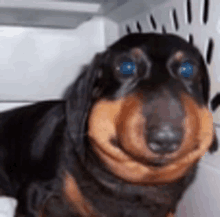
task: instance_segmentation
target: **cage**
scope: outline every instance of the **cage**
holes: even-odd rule
[[[220,43],[219,37],[220,31],[220,5],[218,0],[113,0],[40,0],[36,1],[30,0],[9,0],[0,2],[0,44],[1,48],[0,57],[1,72],[0,81],[0,111],[33,103],[40,100],[59,99],[68,85],[73,82],[80,72],[83,65],[90,62],[95,53],[102,51],[108,46],[124,35],[136,32],[146,32],[173,33],[181,36],[198,47],[203,54],[209,70],[211,82],[211,100],[220,90],[220,75],[218,71],[220,67],[219,55]],[[188,190],[178,207],[176,216],[181,217],[190,216],[203,217],[220,216],[220,195],[219,191],[220,169],[220,151],[213,156],[205,155],[200,163],[197,179]],[[1,197],[0,202],[0,215],[6,217],[12,217],[16,205],[15,199]],[[218,138],[220,139],[220,131],[218,127],[220,123],[220,111],[216,110],[213,114]]]

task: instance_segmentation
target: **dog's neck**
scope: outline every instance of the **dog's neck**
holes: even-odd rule
[[[195,167],[191,169],[190,173],[187,178],[183,178],[177,182],[168,184],[147,186],[140,186],[128,183],[116,177],[109,171],[105,167],[100,161],[91,148],[87,148],[86,157],[86,162],[79,162],[79,166],[77,169],[76,179],[79,187],[83,194],[95,207],[98,211],[104,214],[109,208],[109,203],[112,206],[111,211],[108,211],[106,216],[120,216],[120,213],[117,214],[117,207],[122,206],[124,210],[130,209],[130,213],[135,213],[134,209],[137,209],[137,203],[140,207],[140,212],[148,212],[150,217],[152,215],[161,216],[165,216],[165,214],[169,208],[175,209],[176,205],[182,194],[181,194],[194,175]],[[128,215],[129,216],[137,216],[136,214]],[[175,192],[172,190],[175,189]]]

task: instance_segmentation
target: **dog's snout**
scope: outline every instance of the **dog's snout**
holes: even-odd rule
[[[159,126],[155,126],[148,129],[147,136],[147,144],[151,151],[159,154],[163,154],[175,152],[180,147],[182,138],[182,130],[178,128],[173,127],[172,124],[168,123],[164,123]]]

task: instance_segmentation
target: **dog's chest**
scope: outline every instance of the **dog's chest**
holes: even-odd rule
[[[89,202],[90,209],[94,211],[96,217],[141,217],[164,217],[168,213],[170,209],[174,209],[183,192],[185,188],[184,185],[178,184],[165,185],[157,186],[146,186],[146,187],[126,185],[124,183],[120,185],[115,183],[103,183],[99,182],[91,177],[86,177],[86,174],[81,173],[81,175],[77,177],[77,182],[78,188],[85,199],[85,201]]]
[[[163,189],[157,189],[154,187],[147,189],[143,189],[144,194],[138,193],[128,192],[123,191],[123,189],[118,189],[117,192],[112,191],[99,186],[95,186],[92,184],[89,186],[82,186],[81,190],[86,199],[91,202],[92,205],[95,211],[96,209],[98,214],[100,212],[100,216],[113,217],[122,217],[120,216],[129,217],[151,217],[155,216],[160,217],[164,217],[169,210],[174,205],[176,197],[173,195],[168,193]]]
[[[89,167],[82,166],[80,163],[75,162],[74,177],[76,181],[77,188],[82,196],[88,209],[86,210],[94,210],[94,217],[164,217],[169,213],[170,209],[175,210],[177,204],[188,185],[191,183],[195,176],[196,172],[196,164],[188,173],[188,175],[177,182],[163,185],[147,186],[137,186],[126,183],[114,177],[110,174],[101,169],[100,164],[97,164],[92,161],[89,161]]]

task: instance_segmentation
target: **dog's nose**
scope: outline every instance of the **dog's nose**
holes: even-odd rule
[[[148,128],[147,139],[147,144],[151,151],[159,154],[163,154],[175,152],[180,147],[182,138],[182,130],[178,128],[173,127],[172,124],[168,123],[163,123],[165,124],[160,124],[160,126],[156,126]]]

